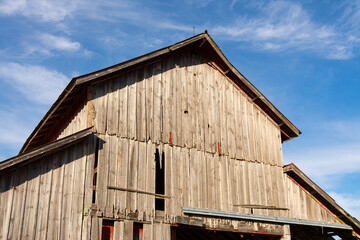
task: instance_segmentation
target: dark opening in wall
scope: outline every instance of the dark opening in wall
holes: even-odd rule
[[[110,220],[103,220],[102,229],[102,240],[113,240],[114,232],[114,221]]]
[[[156,167],[155,182],[155,193],[158,194],[165,194],[165,156],[164,152],[162,152],[161,157],[158,149],[156,149],[155,156]],[[165,208],[165,199],[156,197],[155,200],[155,210],[162,210],[162,212]]]
[[[141,223],[134,223],[133,230],[133,240],[143,240],[143,224]]]

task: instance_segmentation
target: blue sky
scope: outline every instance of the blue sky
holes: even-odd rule
[[[95,1],[75,0],[50,1],[40,0],[0,0],[0,159],[6,159],[17,154],[25,140],[72,77],[100,69],[177,42],[192,36],[193,25],[198,33],[207,30],[233,65],[244,75],[287,117],[303,132],[302,136],[283,144],[285,163],[293,162],[298,166],[352,215],[360,219],[360,32],[360,0],[338,1],[306,0],[300,1],[194,0],[172,1],[110,0]]]

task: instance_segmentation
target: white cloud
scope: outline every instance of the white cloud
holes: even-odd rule
[[[0,14],[5,15],[13,15],[17,14],[22,15],[28,17],[34,17],[42,21],[59,21],[70,15],[77,7],[76,1],[70,1],[62,0],[64,1],[50,0],[3,0],[0,4]]]
[[[360,42],[360,36],[359,32],[355,32],[340,24],[326,25],[314,22],[306,10],[299,4],[291,2],[281,1],[272,1],[265,4],[262,2],[257,10],[259,15],[255,17],[244,16],[240,17],[231,25],[219,25],[211,29],[215,34],[228,40],[250,43],[254,49],[258,50],[283,51],[287,50],[306,51],[312,51],[331,59],[347,59],[354,56],[354,49]],[[354,12],[347,20],[355,14]]]
[[[21,124],[19,123],[24,121],[19,119],[18,120],[17,114],[19,113],[15,114],[10,112],[0,111],[0,144],[4,146],[10,146],[17,147],[21,145],[26,139],[26,138],[30,133],[29,128],[24,125],[26,124]],[[2,159],[1,157],[0,160]]]
[[[51,50],[53,49],[57,50],[72,51],[76,51],[80,49],[81,45],[79,42],[75,42],[70,40],[70,39],[64,37],[51,35],[52,34],[41,34],[39,38],[41,42],[46,48]]]
[[[358,219],[360,219],[360,200],[359,196],[351,194],[342,194],[334,192],[329,192],[329,195],[342,207],[346,210],[349,214]]]
[[[65,87],[68,81],[67,77],[61,73],[54,70],[50,70],[42,66],[30,65],[21,65],[17,63],[8,62],[4,62],[0,64],[0,79],[5,82],[6,82],[22,94],[28,99],[35,102],[42,104],[49,104],[53,103],[60,93]]]

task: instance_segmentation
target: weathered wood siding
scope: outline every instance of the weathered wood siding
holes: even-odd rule
[[[124,73],[112,79],[93,84],[89,90],[89,98],[92,112],[86,115],[93,116],[93,122],[98,133],[116,136],[142,142],[150,140],[157,144],[162,143],[180,147],[184,147],[210,153],[219,153],[234,159],[261,162],[266,164],[279,166],[283,165],[279,127],[234,84],[211,63],[197,55],[186,54],[170,56],[163,59]]]
[[[323,205],[317,200],[307,191],[303,188],[294,180],[290,177],[286,175],[284,181],[285,179],[285,185],[288,197],[289,209],[290,209],[289,213],[289,217],[303,219],[326,222],[341,223],[337,217]]]
[[[87,113],[88,113],[87,109],[87,105],[85,104],[79,109],[77,113],[74,114],[74,115],[67,124],[63,128],[55,139],[58,139],[63,138],[70,135],[82,130],[88,127],[87,124]]]
[[[87,142],[82,142],[57,153],[48,156],[4,174],[0,174],[0,239],[81,239],[84,229],[86,228],[84,214],[85,179],[87,152]]]

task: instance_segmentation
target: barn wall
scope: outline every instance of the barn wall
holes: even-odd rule
[[[189,148],[211,153],[216,153],[236,159],[261,162],[272,165],[283,166],[280,131],[278,126],[268,117],[237,87],[233,84],[210,63],[196,55],[188,53],[166,57],[158,61],[138,68],[106,81],[99,82],[91,86],[89,90],[89,96],[92,113],[87,116],[93,116],[93,122],[98,133],[116,136],[144,142],[150,140],[157,144],[163,143],[175,146]]]
[[[78,109],[78,110],[72,117],[70,120],[63,128],[55,138],[57,140],[65,137],[85,129],[85,128],[89,127],[87,121],[87,112],[88,114],[87,108],[87,104],[86,104],[82,106]]]
[[[84,217],[83,217],[85,189],[85,179],[87,147],[86,142],[75,145],[59,152],[43,158],[4,174],[0,174],[0,239],[81,239]]]
[[[124,217],[129,213],[138,213],[139,219],[148,220],[155,217],[155,196],[147,194],[124,191],[124,189],[137,190],[153,193],[155,192],[155,153],[156,149],[164,153],[165,161],[165,195],[171,198],[165,200],[165,213],[168,219],[183,215],[181,210],[182,206],[205,208],[250,213],[250,209],[240,205],[254,204],[283,208],[287,208],[287,200],[284,194],[283,168],[276,166],[272,166],[268,164],[232,159],[227,156],[221,156],[193,149],[183,148],[166,144],[158,146],[150,141],[146,142],[135,141],[115,136],[102,135],[103,143],[99,153],[97,196],[98,208],[103,211],[105,217],[113,218]],[[252,213],[277,216],[283,216],[287,214],[286,210],[261,210],[255,209]],[[109,189],[109,187],[123,188],[123,190]]]
[[[307,191],[303,188],[294,180],[290,177],[286,175],[284,179],[285,181],[285,186],[288,193],[288,203],[290,211],[289,210],[289,215],[293,218],[305,219],[310,220],[327,222],[336,223],[341,223],[337,217],[329,210],[317,200]]]

